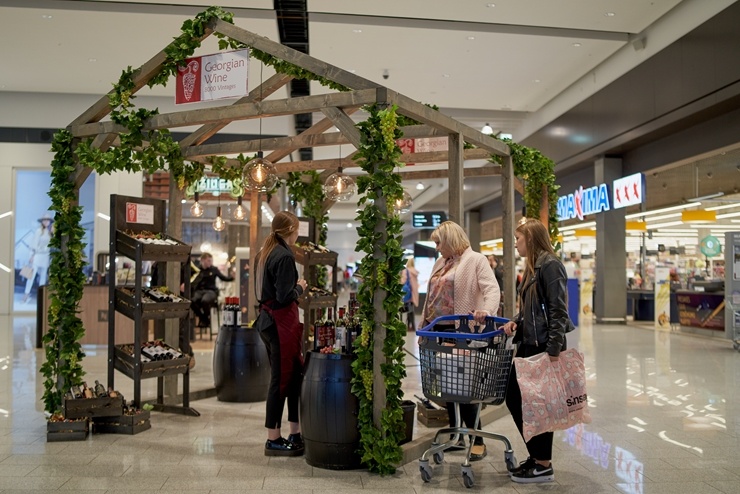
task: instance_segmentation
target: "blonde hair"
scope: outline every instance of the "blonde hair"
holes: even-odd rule
[[[294,214],[286,211],[280,211],[274,217],[271,224],[271,232],[265,240],[261,248],[256,257],[255,270],[255,292],[257,300],[261,299],[265,265],[267,260],[272,252],[280,243],[278,239],[285,239],[297,230],[299,225],[299,220]]]
[[[406,263],[406,267],[409,268],[415,268],[415,264],[414,257],[409,257]]]
[[[440,246],[448,247],[457,255],[461,255],[470,245],[469,239],[462,227],[451,221],[445,221],[433,231],[430,238],[435,242],[439,242]]]
[[[545,226],[539,219],[529,218],[518,226],[514,232],[524,236],[527,252],[525,268],[522,277],[523,280],[534,274],[535,263],[539,256],[544,252],[548,252],[554,255],[554,250],[552,246],[548,230]]]

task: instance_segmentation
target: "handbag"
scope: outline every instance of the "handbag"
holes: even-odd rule
[[[34,274],[34,270],[32,265],[29,264],[20,269],[20,275],[24,278],[28,279],[32,278]]]
[[[575,349],[569,349],[560,353],[558,362],[550,362],[548,353],[543,353],[527,358],[514,357],[517,379],[522,397],[523,437],[526,442],[536,435],[557,430],[565,430],[579,423],[590,423],[591,419],[588,407],[584,359],[583,354]]]

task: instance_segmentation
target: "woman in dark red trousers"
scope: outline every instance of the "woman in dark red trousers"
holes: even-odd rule
[[[267,349],[271,367],[271,379],[268,391],[265,426],[268,434],[265,449],[265,456],[298,456],[303,454],[304,448],[299,425],[299,403],[303,365],[302,346],[303,326],[299,322],[297,300],[306,288],[306,280],[299,279],[291,247],[297,240],[299,223],[296,216],[288,212],[278,212],[272,221],[271,230],[256,258],[255,277],[256,297],[260,305],[260,310],[255,324]],[[281,422],[286,398],[288,403],[288,419],[290,426],[290,434],[286,439],[281,436]]]

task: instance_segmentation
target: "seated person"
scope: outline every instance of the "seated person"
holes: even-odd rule
[[[213,259],[211,253],[203,252],[200,258],[200,269],[191,283],[191,308],[199,320],[199,326],[204,327],[210,327],[210,308],[215,305],[218,297],[218,289],[216,285],[216,276],[223,281],[233,281],[235,277],[222,274],[218,269],[212,265]]]

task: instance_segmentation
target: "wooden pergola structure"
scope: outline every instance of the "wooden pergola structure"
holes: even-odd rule
[[[216,32],[351,89],[345,92],[272,100],[266,99],[291,80],[291,76],[278,73],[265,81],[246,96],[227,106],[186,110],[152,116],[145,124],[143,130],[174,129],[189,126],[201,126],[179,143],[186,160],[209,163],[208,157],[272,150],[264,157],[273,162],[281,175],[296,171],[323,170],[326,177],[340,166],[340,159],[280,162],[294,151],[301,148],[347,144],[359,147],[360,135],[350,115],[365,105],[397,105],[397,112],[422,123],[414,126],[403,127],[404,137],[415,138],[447,136],[449,144],[447,152],[416,153],[403,155],[400,161],[418,163],[448,161],[448,170],[401,173],[403,180],[418,180],[424,177],[449,177],[449,218],[459,223],[463,220],[463,181],[466,176],[501,175],[504,225],[504,272],[506,286],[515,286],[514,229],[514,193],[516,180],[513,173],[513,166],[507,145],[393,90],[216,18],[210,22],[204,38]],[[207,140],[233,121],[301,114],[320,111],[325,117],[297,136],[247,140],[217,144],[206,144]],[[68,129],[75,138],[94,138],[93,145],[104,150],[119,143],[118,134],[128,130],[113,121],[100,121],[112,111],[106,94],[71,123]],[[175,180],[171,180],[167,233],[177,238],[181,237],[182,203],[184,192],[176,188]],[[135,93],[160,71],[167,57],[163,49],[134,72]],[[259,248],[261,194],[251,193],[250,241],[251,252],[257,252]],[[471,159],[488,159],[492,154],[501,157],[502,165],[490,164],[481,168],[465,169],[465,161]],[[92,171],[79,165],[71,178],[78,189]],[[167,280],[170,287],[179,286],[179,275],[174,266],[168,266]],[[506,290],[505,309],[507,314],[512,314],[514,306],[514,290]],[[166,340],[177,341],[174,322],[165,332]],[[341,167],[357,166],[350,157],[341,159]],[[476,149],[464,149],[464,142],[474,145]],[[335,125],[339,132],[326,132]],[[254,301],[252,285],[249,299]],[[382,335],[376,334],[376,339],[382,340]]]

